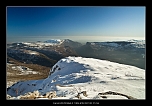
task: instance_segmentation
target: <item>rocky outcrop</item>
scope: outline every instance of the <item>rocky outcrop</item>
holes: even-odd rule
[[[11,96],[7,94],[7,99],[37,99],[42,98],[51,99],[57,97],[56,94],[56,92],[55,91],[51,92],[49,92],[45,93],[47,94],[41,95],[39,91],[33,91],[35,92],[30,92],[26,93],[23,95],[21,95],[17,97],[11,97]]]
[[[118,92],[112,92],[112,91],[108,91],[108,92],[100,93],[98,95],[100,95],[102,98],[107,98],[105,95],[120,95],[120,96],[123,96],[129,99],[137,99],[131,96],[129,96],[121,93],[118,93]],[[103,96],[104,95],[104,96]]]

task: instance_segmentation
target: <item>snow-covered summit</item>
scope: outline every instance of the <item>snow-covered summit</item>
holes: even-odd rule
[[[37,90],[43,95],[47,92],[53,91],[57,91],[56,92],[57,97],[53,99],[79,99],[75,97],[77,97],[78,93],[80,93],[84,91],[87,93],[87,96],[79,95],[82,99],[104,99],[98,94],[102,94],[102,92],[107,92],[109,91],[116,92],[132,96],[133,97],[139,99],[145,99],[145,70],[136,67],[117,63],[104,60],[95,59],[93,58],[73,57],[69,56],[69,57],[64,58],[57,62],[50,71],[50,75],[45,79],[39,80],[34,80],[23,82],[19,82],[8,89],[7,94],[8,94],[12,96],[17,96],[22,95],[28,92],[32,92]],[[103,95],[108,99],[126,99],[126,98],[122,96],[112,95]]]
[[[43,48],[51,46],[60,46],[61,45],[73,47],[78,47],[82,45],[78,42],[73,41],[69,39],[62,39],[64,40],[58,39],[51,39],[49,40],[44,41],[30,42],[23,42],[13,43],[13,45],[10,45],[7,47],[13,47],[14,44],[14,46],[19,47],[26,47],[39,48]]]
[[[104,46],[118,48],[124,48],[128,47],[135,48],[145,48],[145,40],[138,40],[130,39],[132,40],[122,41],[117,41],[103,42],[87,42],[87,44],[92,45],[100,46]]]
[[[41,48],[49,46],[59,45],[63,43],[64,40],[56,39],[49,39],[51,40],[47,40],[42,42],[43,41],[33,42],[21,42],[20,45],[23,44],[24,44],[25,48],[27,46],[37,48]],[[19,43],[18,42],[18,44],[19,44]]]
[[[145,43],[145,40],[141,40],[131,39],[126,41],[131,42],[141,42]]]
[[[138,40],[130,39],[132,40],[128,40],[128,42],[132,42],[131,45],[136,48],[145,48],[145,40]]]
[[[62,42],[62,40],[58,39],[53,39],[49,40],[43,42],[45,43],[51,43],[58,44]]]

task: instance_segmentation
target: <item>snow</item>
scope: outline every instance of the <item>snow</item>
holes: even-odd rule
[[[34,55],[38,55],[40,53],[36,52],[33,51],[28,53],[32,55],[33,54]]]
[[[7,81],[7,88],[11,86],[18,81]]]
[[[59,45],[63,43],[64,41],[65,40],[56,39],[52,39],[42,42],[23,42],[21,43],[31,47],[38,48],[42,48],[46,46],[50,46]]]
[[[24,66],[13,66],[11,67],[14,71],[15,70],[21,71],[17,74],[16,72],[16,75],[21,75],[34,74],[38,74],[40,72],[32,71],[34,70]],[[12,65],[14,64],[9,64],[8,62],[8,65]],[[10,75],[12,74],[8,72],[7,74],[11,74]]]
[[[26,42],[22,42],[22,44],[29,45],[33,44],[32,43]]]
[[[59,43],[63,40],[57,39],[50,39],[52,40],[43,41],[46,43]]]
[[[127,42],[131,42],[126,45],[125,46],[126,47],[131,47],[129,46],[136,48],[145,48],[145,40],[138,40],[130,39],[132,40],[123,41],[119,41],[120,42],[125,42],[123,43]],[[117,43],[118,41],[113,41],[109,42],[90,42],[91,45],[95,45],[104,46],[108,46],[116,48],[121,47],[124,45],[122,45]]]
[[[110,46],[114,47],[118,47],[119,45],[116,43],[110,43],[102,42],[101,45]]]
[[[28,92],[32,92],[38,90],[42,95],[50,91],[56,91],[56,93],[57,97],[52,99],[79,99],[75,96],[77,96],[79,92],[81,94],[79,95],[81,99],[127,99],[126,97],[118,95],[103,95],[107,97],[105,98],[101,97],[103,96],[98,95],[99,93],[111,91],[120,93],[131,96],[138,99],[145,99],[145,70],[138,68],[137,67],[113,62],[91,58],[77,57],[73,57],[69,56],[58,61],[53,67],[50,71],[51,75],[50,75],[45,79],[37,80],[33,80],[22,82],[20,82],[11,87],[6,93],[12,96],[17,96],[22,95]],[[81,92],[86,91],[87,96],[84,96]],[[18,94],[15,93],[15,90],[18,90]]]
[[[139,40],[131,39],[126,41],[131,42],[140,42],[145,43],[145,40]]]
[[[128,42],[133,42],[129,45],[131,45],[136,48],[145,48],[145,40],[138,40],[130,39],[132,40],[128,40]]]

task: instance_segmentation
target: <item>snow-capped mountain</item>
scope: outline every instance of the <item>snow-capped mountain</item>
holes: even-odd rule
[[[44,41],[44,43],[50,43],[55,44],[59,44],[63,42],[63,40],[57,39],[52,39],[50,40]]]
[[[145,99],[145,70],[133,66],[112,62],[105,60],[101,60],[92,58],[74,57],[68,56],[70,57],[63,58],[56,63],[52,68],[50,71],[50,75],[45,79],[38,80],[22,81],[19,82],[13,85],[7,89],[7,94],[16,97],[20,100],[20,95],[24,95],[25,93],[30,92],[37,91],[41,93],[41,95],[45,95],[48,92],[52,91],[56,91],[56,97],[52,98],[53,99],[105,99],[103,98],[110,99],[128,99],[124,95],[128,95],[138,99]],[[86,95],[82,94],[84,91]],[[123,95],[119,95],[119,94],[123,94]],[[113,92],[118,92],[116,93]]]
[[[145,40],[130,40],[126,41],[117,41],[99,42],[87,42],[86,45],[84,45],[75,50],[80,56],[87,57],[102,59],[108,60],[120,63],[131,65],[133,65],[143,69],[145,69],[145,56],[146,58],[145,49],[146,51],[145,44]]]
[[[122,49],[123,47],[123,49],[128,47],[131,48],[135,49],[136,48],[145,48],[145,40],[129,40],[127,41],[119,41],[105,42],[87,42],[87,44],[92,45],[96,46],[94,45],[98,46],[103,47],[101,46],[113,47],[117,49]]]
[[[42,42],[41,41],[37,42],[23,42],[21,43],[31,47],[40,48],[44,48],[46,46],[54,46],[62,44],[62,42],[65,40],[55,39],[52,39]]]
[[[67,46],[71,48],[75,49],[82,46],[82,44],[78,42],[70,40],[71,39],[64,39],[63,43],[62,44],[62,45]]]
[[[62,58],[70,55],[75,56],[77,56],[77,54],[74,49],[71,49],[78,43],[70,40],[51,39],[43,42],[40,41],[36,42],[24,42],[8,44],[7,47],[7,56],[14,59],[19,61],[22,62],[27,63],[38,64],[43,66],[52,67],[54,62],[57,61]]]
[[[131,39],[133,40],[128,40],[128,42],[132,42],[131,45],[136,48],[145,48],[145,40],[137,40]]]

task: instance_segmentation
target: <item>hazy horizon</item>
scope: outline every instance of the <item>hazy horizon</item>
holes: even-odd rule
[[[31,37],[26,36],[22,37],[18,36],[19,37],[11,37],[7,38],[7,43],[23,42],[33,42],[42,41],[42,42],[47,40],[54,39],[59,39],[63,40],[65,39],[69,39],[73,41],[79,42],[83,44],[85,44],[87,42],[97,42],[112,41],[124,41],[133,39],[140,40],[145,40],[145,37],[123,37],[117,36],[119,37],[114,36],[116,37],[104,36],[40,36],[34,37],[36,36],[29,36]]]

